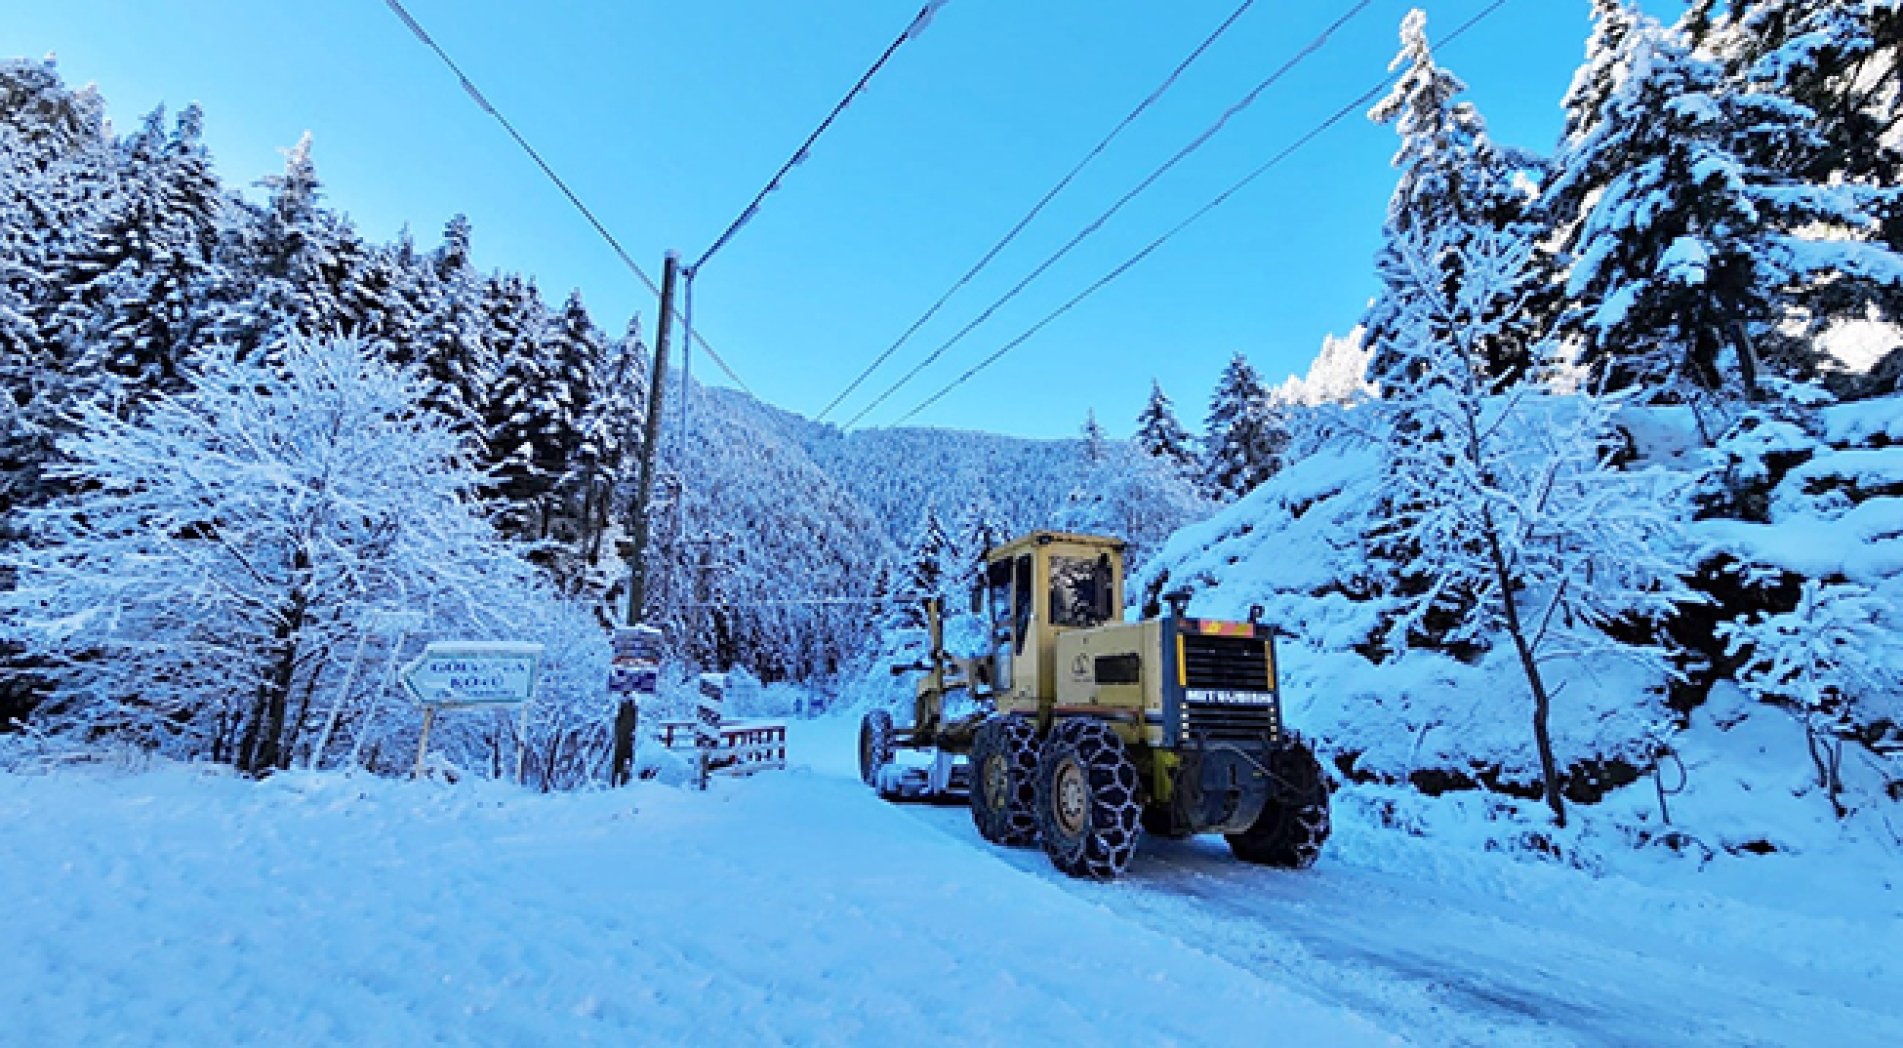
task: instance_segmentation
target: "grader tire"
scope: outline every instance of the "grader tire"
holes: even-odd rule
[[[1141,808],[1136,768],[1121,739],[1103,722],[1077,718],[1057,725],[1039,754],[1035,804],[1038,827],[1047,856],[1059,870],[1076,877],[1110,881],[1123,873],[1133,856],[1140,833]]]
[[[879,783],[882,769],[892,762],[895,750],[893,722],[889,711],[876,709],[867,713],[862,719],[859,735],[859,767],[862,781],[884,795]]]
[[[1034,812],[1038,766],[1038,742],[1034,722],[1020,715],[989,717],[979,728],[973,740],[971,756],[972,780],[969,796],[973,820],[982,836],[993,843],[1012,846],[1029,845],[1037,838],[1038,828]]]
[[[1315,863],[1330,832],[1329,792],[1317,759],[1307,746],[1295,741],[1270,755],[1267,766],[1275,783],[1275,791],[1254,824],[1241,833],[1227,835],[1227,840],[1235,856],[1250,863],[1293,869],[1306,869]]]

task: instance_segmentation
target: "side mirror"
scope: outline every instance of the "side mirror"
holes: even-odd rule
[[[1107,622],[1117,616],[1118,609],[1113,606],[1113,597],[1111,590],[1113,575],[1108,554],[1101,554],[1097,560],[1093,570],[1093,588],[1096,599],[1095,616],[1100,622]]]

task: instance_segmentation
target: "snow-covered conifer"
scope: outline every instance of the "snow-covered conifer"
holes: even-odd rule
[[[1203,485],[1212,497],[1225,501],[1245,495],[1279,468],[1281,452],[1286,443],[1286,425],[1257,372],[1244,355],[1236,353],[1224,369],[1211,400],[1203,449]]]
[[[1162,389],[1159,382],[1153,379],[1151,396],[1138,417],[1134,439],[1139,447],[1150,456],[1161,459],[1186,476],[1195,475],[1196,456],[1191,435],[1176,416],[1171,402]]]
[[[1434,260],[1449,285],[1464,279],[1457,269],[1466,243],[1527,224],[1530,195],[1517,176],[1538,165],[1532,158],[1495,146],[1475,106],[1460,100],[1467,87],[1459,77],[1436,61],[1427,37],[1425,14],[1418,8],[1407,15],[1401,27],[1401,48],[1390,67],[1401,72],[1391,91],[1368,112],[1371,121],[1393,125],[1401,141],[1391,164],[1400,172],[1389,205],[1376,265],[1383,284],[1364,321],[1364,344],[1371,354],[1370,378],[1385,389],[1411,380],[1418,369],[1410,324],[1423,310],[1406,298],[1416,288],[1404,241],[1444,244],[1444,257]],[[1496,382],[1509,382],[1531,365],[1527,326],[1536,323],[1537,305],[1529,299],[1527,309],[1482,350],[1487,374]]]
[[[1582,345],[1584,363],[1614,388],[1643,387],[1649,395],[1680,399],[1723,388],[1750,395],[1766,372],[1805,377],[1817,366],[1813,346],[1785,341],[1777,354],[1766,352],[1797,305],[1812,321],[1903,286],[1903,260],[1873,239],[1886,199],[1880,190],[1809,182],[1803,171],[1820,146],[1814,113],[1790,97],[1730,82],[1719,62],[1699,55],[1682,33],[1643,17],[1622,35],[1618,78],[1593,120],[1561,157],[1547,195],[1557,212],[1570,267],[1567,292],[1575,301],[1563,318],[1562,331]],[[1563,212],[1573,200],[1585,208],[1576,218]]]

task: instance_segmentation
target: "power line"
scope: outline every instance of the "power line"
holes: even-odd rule
[[[903,43],[920,35],[937,12],[949,0],[927,0],[903,32],[890,43],[884,51],[834,107],[740,214],[704,253],[688,269],[690,273],[699,269],[756,215],[763,200],[779,188],[782,180],[790,171],[808,158],[810,149],[854,98],[864,91],[872,78],[886,63]]]
[[[988,320],[1001,308],[1099,229],[1125,206],[1152,186],[1179,163],[1197,151],[1225,127],[1230,120],[1253,104],[1260,96],[1308,57],[1325,45],[1337,30],[1369,5],[1373,0],[1360,0],[1286,62],[1220,115],[1217,120],[1141,181],[964,327],[944,342],[849,420],[844,428],[850,428],[885,401],[967,335]]]
[[[504,115],[493,105],[450,56],[407,10],[399,0],[385,0],[386,4],[406,27],[443,62],[456,77],[464,91],[482,111],[495,119],[608,245],[619,259],[651,293],[659,295],[659,289],[655,282],[630,255],[591,210]],[[716,365],[742,390],[751,391],[724,359],[702,338],[697,338],[698,343]]]
[[[1050,323],[1124,274],[1167,242],[1303,147],[1390,88],[1403,74],[1396,71],[1344,106],[1203,206],[1059,307],[930,396],[891,425],[903,425],[1018,346],[1027,341]],[[1437,49],[1449,45],[1506,4],[1508,0],[1495,1],[1432,46]]]
[[[915,334],[923,325],[931,320],[953,295],[963,288],[1001,252],[1036,216],[1145,111],[1165,94],[1191,65],[1251,7],[1256,0],[1244,1],[1180,63],[1172,70],[1158,86],[1133,109],[1043,196],[1027,213],[896,340],[877,357],[815,416],[815,421],[821,421]]]

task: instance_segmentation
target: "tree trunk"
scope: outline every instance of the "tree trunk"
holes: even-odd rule
[[[1513,598],[1513,577],[1492,515],[1489,509],[1483,515],[1487,543],[1499,590],[1508,631],[1517,651],[1534,700],[1533,730],[1541,766],[1545,800],[1554,814],[1557,826],[1565,828],[1566,816],[1549,728],[1550,698]]]
[[[304,623],[306,608],[306,597],[300,592],[294,592],[274,634],[274,646],[277,652],[270,674],[261,685],[251,722],[247,728],[239,756],[238,769],[253,776],[277,766],[298,650],[297,640]]]

